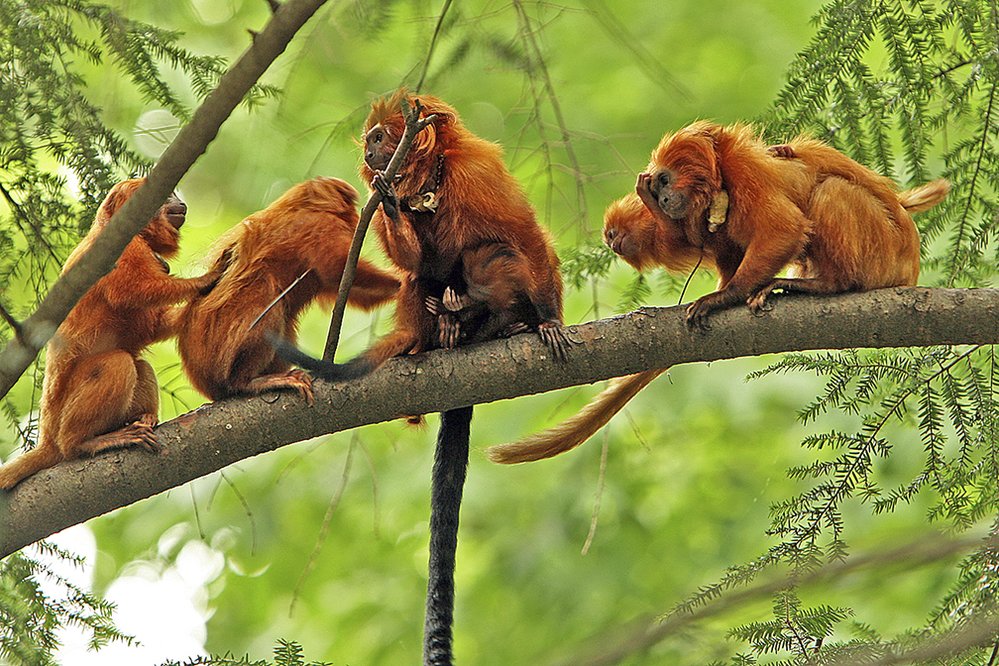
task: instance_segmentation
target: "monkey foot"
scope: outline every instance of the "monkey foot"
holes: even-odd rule
[[[80,444],[79,450],[82,455],[93,455],[106,450],[135,447],[140,447],[151,453],[158,453],[162,448],[157,439],[152,427],[158,422],[155,416],[143,415],[136,421],[127,425],[116,431],[95,437]]]
[[[771,304],[768,302],[768,298],[775,288],[775,284],[772,283],[757,292],[747,300],[747,304],[752,313],[758,316],[773,309]]]
[[[567,360],[570,341],[564,328],[559,322],[549,321],[545,321],[538,325],[538,333],[542,340],[552,351],[555,358],[560,361]]]
[[[461,329],[460,324],[457,318],[449,313],[438,315],[438,337],[441,348],[448,349],[452,349],[456,347],[460,337]]]
[[[254,395],[270,390],[291,389],[297,391],[302,398],[310,405],[314,404],[314,396],[312,388],[312,377],[302,369],[292,369],[283,374],[265,375],[251,380],[247,385],[243,393]]]
[[[500,333],[501,337],[509,337],[530,331],[530,326],[524,322],[514,322],[503,329]]]

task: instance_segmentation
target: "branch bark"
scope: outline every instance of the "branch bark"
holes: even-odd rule
[[[0,398],[8,393],[83,294],[101,277],[111,270],[126,245],[152,217],[183,176],[216,136],[220,127],[270,65],[285,49],[296,33],[327,0],[289,0],[276,9],[265,28],[255,35],[250,46],[220,80],[218,85],[195,112],[191,120],[178,134],[148,175],[146,184],[136,192],[114,216],[106,228],[76,264],[56,281],[36,311],[22,323],[22,335],[9,342],[0,355]]]
[[[410,415],[428,413],[584,384],[652,368],[790,351],[868,347],[893,347],[999,343],[999,289],[930,289],[914,287],[830,297],[792,297],[776,299],[773,312],[755,318],[743,307],[713,315],[709,334],[690,333],[683,323],[683,307],[645,308],[629,314],[568,328],[574,344],[567,363],[555,363],[537,335],[527,334],[447,352],[440,351],[393,360],[362,380],[333,384],[316,381],[314,407],[288,394],[228,400],[208,405],[157,427],[157,436],[166,449],[156,457],[137,449],[112,452],[95,458],[64,463],[31,477],[5,496],[6,504],[0,511],[0,557],[62,529],[213,472],[235,462],[301,440]]]

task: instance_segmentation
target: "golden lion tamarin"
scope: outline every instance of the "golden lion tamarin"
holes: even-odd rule
[[[226,234],[217,246],[216,268],[222,275],[213,291],[193,299],[184,307],[177,318],[178,346],[185,372],[196,389],[213,400],[240,394],[253,394],[276,389],[295,389],[308,399],[312,398],[310,377],[276,355],[269,338],[276,337],[294,342],[298,318],[303,310],[317,298],[334,301],[358,219],[356,190],[342,179],[319,177],[295,185],[265,209],[248,217]],[[399,289],[399,279],[362,259],[358,264],[348,303],[366,310],[391,300]],[[308,270],[307,274],[251,329],[251,323],[286,288]]]
[[[698,122],[675,133],[666,135],[655,149],[646,172],[639,174],[635,192],[610,205],[605,216],[604,239],[611,249],[638,270],[658,265],[672,271],[687,271],[701,259],[719,274],[719,290],[698,299],[686,309],[687,323],[693,328],[704,328],[708,314],[718,309],[744,302],[759,312],[772,290],[814,293],[837,293],[916,284],[919,271],[919,236],[910,214],[926,210],[943,200],[950,186],[941,179],[900,193],[891,181],[818,140],[803,137],[768,149],[751,126]],[[491,448],[489,457],[498,463],[514,463],[547,458],[579,445],[599,429],[637,393],[664,370],[652,370],[616,380],[577,415],[554,428],[515,443]],[[727,218],[720,224],[708,222],[710,202],[723,190],[728,194]],[[784,267],[790,267],[790,278],[775,277]]]
[[[172,334],[169,305],[189,299],[211,286],[218,277],[213,272],[197,278],[173,278],[163,257],[172,257],[178,250],[179,230],[185,220],[187,206],[173,194],[137,236],[127,245],[115,267],[92,286],[70,312],[47,347],[45,372],[40,407],[38,445],[0,468],[0,488],[7,489],[40,470],[60,462],[114,448],[140,446],[155,452],[158,448],[153,429],[157,422],[159,398],[156,378],[150,363],[138,357],[145,347]],[[113,215],[144,181],[135,179],[117,183],[100,206],[93,226],[67,260],[63,272],[76,262],[108,223]]]

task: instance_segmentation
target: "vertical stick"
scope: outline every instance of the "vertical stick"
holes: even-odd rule
[[[338,344],[348,296],[353,284],[362,244],[371,219],[381,200],[380,192],[373,191],[361,212],[348,254],[341,279],[337,298],[332,315],[331,322],[323,356],[323,360],[332,361]],[[433,122],[435,116],[431,115],[421,120],[420,115],[422,107],[417,100],[411,108],[405,99],[402,110],[405,121],[405,131],[387,167],[383,173],[386,183],[392,183],[404,160],[416,135]]]

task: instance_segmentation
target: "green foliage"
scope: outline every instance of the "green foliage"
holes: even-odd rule
[[[164,662],[161,666],[332,666],[330,662],[306,662],[303,653],[302,647],[295,642],[279,639],[273,650],[274,660],[250,660],[248,656],[238,658],[231,656],[212,656],[200,657],[181,662],[175,661]]]
[[[42,564],[22,552],[13,554],[0,562],[0,660],[12,666],[34,666],[54,664],[53,653],[58,644],[56,632],[66,626],[82,628],[88,632],[90,649],[97,649],[111,641],[133,642],[131,638],[120,633],[114,626],[111,616],[113,605],[87,592],[53,570],[53,563],[78,567],[83,565],[81,560],[46,542],[39,542],[35,547],[49,562]]]
[[[817,34],[791,65],[787,83],[765,118],[774,140],[810,131],[884,174],[899,173],[915,185],[938,173],[951,181],[953,189],[945,204],[919,218],[923,239],[924,268],[942,285],[985,286],[995,278],[999,235],[999,122],[995,102],[999,68],[999,23],[995,7],[983,2],[868,2],[833,0],[816,15]],[[993,347],[965,349],[887,350],[788,355],[750,379],[786,372],[810,372],[826,379],[823,391],[798,414],[805,425],[835,411],[858,418],[859,429],[832,429],[806,436],[802,445],[812,452],[807,463],[789,467],[788,476],[812,485],[795,496],[773,502],[770,534],[778,541],[752,563],[732,568],[718,583],[703,588],[678,608],[693,608],[783,562],[802,572],[847,555],[845,507],[859,501],[876,514],[890,513],[907,504],[925,505],[929,521],[943,521],[949,529],[967,530],[999,515],[999,382]],[[801,610],[783,591],[775,597],[774,619],[741,626],[732,635],[753,645],[753,655],[736,657],[730,663],[750,663],[768,653],[793,654],[791,659],[765,663],[801,663],[842,657],[845,652],[872,661],[896,643],[878,636],[828,641],[835,625],[847,618],[847,610],[818,605],[806,615],[821,631],[811,631],[798,621]],[[986,547],[966,560],[960,581],[927,627],[932,634],[959,610],[972,619],[994,612],[994,551]],[[921,466],[910,469],[896,447],[911,444],[910,430],[917,431],[923,450]],[[988,649],[959,652],[981,660]]]
[[[355,136],[370,97],[405,83],[452,100],[474,132],[505,144],[509,163],[561,245],[569,321],[578,321],[602,300],[627,309],[646,302],[674,304],[686,276],[636,276],[599,241],[600,209],[629,190],[661,133],[701,116],[725,122],[761,116],[775,141],[807,130],[907,185],[944,175],[955,187],[945,204],[917,219],[924,237],[924,284],[979,286],[995,281],[997,246],[996,12],[985,0],[868,2],[831,0],[817,13],[812,42],[795,57],[782,92],[778,76],[805,39],[804,18],[816,5],[775,0],[662,4],[654,1],[584,0],[574,7],[524,0],[501,7],[486,2],[357,2],[331,4],[276,68],[286,95],[260,115],[233,118],[184,184],[192,212],[183,252],[198,256],[223,229],[272,200],[287,184],[318,173],[351,177],[356,168]],[[688,595],[674,612],[695,611],[763,576],[788,570],[793,579],[849,555],[855,543],[891,540],[893,529],[917,529],[929,520],[946,530],[979,529],[997,514],[997,371],[993,348],[922,350],[785,356],[748,388],[732,381],[733,364],[675,369],[637,398],[604,436],[606,459],[593,443],[557,464],[508,470],[472,463],[459,567],[457,652],[468,663],[545,663],[581,640]],[[224,540],[225,572],[208,587],[208,651],[267,654],[276,635],[294,636],[313,653],[351,663],[401,663],[417,652],[425,581],[427,434],[387,425],[360,431],[344,461],[340,438],[273,454],[171,494],[92,523],[99,542],[97,587],[108,585],[130,562],[152,558],[161,535],[179,522],[198,523],[184,539]],[[125,132],[146,104],[185,119],[188,100],[205,94],[222,70],[218,55],[245,47],[245,28],[269,13],[264,2],[129,4],[128,14],[184,28],[183,35],[90,3],[0,0],[0,56],[17,66],[0,68],[0,197],[1,303],[20,317],[44,290],[111,181],[148,166]],[[992,612],[997,583],[996,551],[986,544],[950,569],[948,563],[895,580],[788,590],[623,662],[747,664],[869,663],[959,631]],[[548,424],[585,403],[585,391],[479,407],[473,434],[481,447]],[[270,660],[204,656],[188,664],[304,664],[299,644],[279,642]],[[177,405],[164,401],[165,418],[186,403],[173,352],[156,349],[157,366]],[[2,404],[17,437],[30,437],[33,395]],[[988,664],[990,647],[960,649],[941,663]],[[318,314],[302,325],[302,340],[320,340],[326,324]],[[96,60],[125,75],[126,85],[99,80]],[[372,335],[367,320],[346,336],[359,349]],[[693,277],[686,300],[712,287],[704,271]],[[214,24],[195,15],[211,3],[229,10]],[[108,88],[123,101],[109,114],[97,92]],[[81,203],[74,202],[67,181],[79,183]],[[264,85],[252,99],[259,102],[276,90]],[[195,44],[210,55],[195,55],[180,45]],[[591,531],[586,558],[575,554]]]

